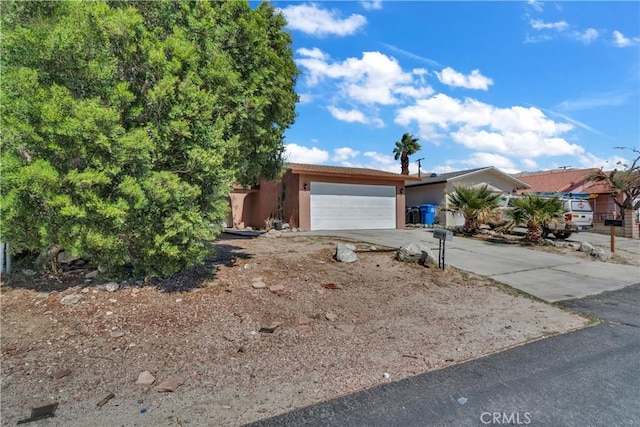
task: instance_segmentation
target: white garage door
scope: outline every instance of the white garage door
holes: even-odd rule
[[[311,230],[373,229],[396,229],[396,201],[395,186],[341,184],[317,182],[311,182],[310,206],[311,224]]]

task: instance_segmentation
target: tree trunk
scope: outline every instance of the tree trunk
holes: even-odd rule
[[[407,154],[405,153],[403,153],[401,157],[401,174],[405,175],[409,175],[409,159]]]
[[[540,244],[542,239],[541,232],[541,228],[539,224],[531,222],[527,224],[527,232],[525,236],[525,240],[530,243],[536,245]]]
[[[476,218],[465,218],[465,223],[463,227],[463,232],[466,234],[470,235],[475,233],[478,227]]]

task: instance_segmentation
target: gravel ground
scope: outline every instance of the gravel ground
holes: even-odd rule
[[[85,283],[85,269],[57,278],[48,277],[9,282],[1,294],[2,360],[1,425],[12,425],[30,415],[30,408],[59,402],[55,417],[29,425],[86,426],[128,426],[239,425],[370,387],[465,361],[533,340],[582,327],[588,323],[585,318],[525,296],[477,276],[451,269],[443,270],[396,262],[392,252],[358,243],[358,261],[348,265],[332,260],[338,239],[306,237],[276,238],[243,238],[225,235],[217,242],[217,257],[205,266],[164,281],[123,285],[114,292],[108,292],[101,283]],[[152,385],[135,385],[139,373],[149,371],[156,379]],[[173,392],[160,392],[158,386],[167,379],[180,384]],[[60,304],[63,297],[78,295],[80,301],[67,305]],[[115,396],[99,408],[96,404],[111,393]]]

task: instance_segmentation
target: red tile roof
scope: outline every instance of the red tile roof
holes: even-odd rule
[[[294,163],[288,163],[284,166],[294,174],[305,173],[309,173],[321,175],[340,176],[357,176],[363,178],[372,178],[405,181],[419,181],[420,178],[384,171],[374,169],[362,168],[345,167],[322,165],[318,165]]]
[[[569,192],[591,181],[595,184],[602,179],[597,176],[602,176],[603,172],[600,169],[594,168],[588,169],[576,169],[558,170],[527,173],[522,173],[514,175],[520,180],[530,185],[530,189],[523,192]],[[588,192],[596,193],[597,192],[610,192],[610,190],[604,191],[599,191],[605,189],[598,187],[589,188]]]

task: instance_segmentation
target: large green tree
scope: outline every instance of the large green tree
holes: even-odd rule
[[[282,168],[283,132],[294,122],[297,97],[294,87],[298,75],[284,18],[266,2],[253,9],[244,1],[151,1],[117,2],[4,2],[2,8],[1,70],[2,241],[10,242],[15,250],[43,251],[55,245],[88,257],[113,271],[131,265],[137,274],[169,274],[201,261],[217,231],[214,226],[226,217],[228,192],[233,181],[252,185],[259,177],[274,178]]]
[[[414,154],[420,150],[421,148],[420,144],[418,143],[419,139],[414,137],[409,133],[404,133],[400,141],[395,141],[395,147],[393,150],[395,160],[400,159],[401,163],[401,174],[409,175],[409,156]]]

